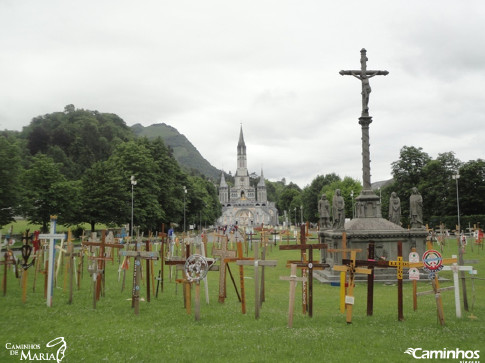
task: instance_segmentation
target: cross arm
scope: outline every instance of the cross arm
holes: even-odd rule
[[[368,70],[364,72],[366,76],[383,75],[385,76],[389,74],[389,72],[387,71],[380,71],[372,70]],[[338,73],[341,75],[361,75],[363,71],[359,70],[342,70]]]
[[[379,260],[355,260],[355,266],[363,266],[384,267],[390,267],[390,265],[389,261]],[[354,262],[350,259],[342,259],[342,264],[346,265],[350,265]]]
[[[308,244],[288,245],[280,245],[279,248],[281,250],[306,250],[311,248],[314,249],[325,249],[327,248],[327,244],[320,243],[322,244]]]
[[[120,251],[118,256],[127,257],[136,257],[138,256],[145,259],[149,259],[158,260],[159,257],[157,253],[150,251]]]
[[[277,261],[275,260],[237,260],[236,263],[238,265],[258,266],[275,266],[277,265]]]

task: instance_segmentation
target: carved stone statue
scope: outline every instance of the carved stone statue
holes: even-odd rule
[[[340,189],[336,189],[335,194],[333,198],[332,208],[333,216],[333,228],[336,229],[342,229],[344,228],[345,218],[345,203],[343,197],[342,198]]]
[[[327,199],[325,194],[324,193],[318,203],[318,208],[320,219],[320,228],[322,229],[331,227],[330,226],[330,205],[328,200]]]
[[[410,197],[410,218],[411,228],[421,228],[423,225],[423,201],[422,197],[415,186],[412,189],[412,193]]]
[[[401,212],[401,208],[400,199],[395,192],[392,192],[391,195],[389,202],[389,221],[398,225],[400,225]]]

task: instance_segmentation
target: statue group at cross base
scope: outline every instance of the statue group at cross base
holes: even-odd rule
[[[320,229],[326,229],[332,228],[335,229],[344,229],[345,217],[345,203],[341,193],[340,189],[336,189],[332,202],[332,209],[324,193],[318,203],[318,208],[320,219]],[[423,199],[416,187],[412,187],[409,203],[410,213],[410,228],[423,228]],[[395,192],[392,192],[389,201],[389,221],[397,225],[401,225],[401,206],[400,199]],[[331,214],[332,216],[332,225],[331,222]]]
[[[340,189],[336,189],[332,202],[332,213],[330,213],[330,204],[325,194],[323,194],[318,204],[318,209],[320,217],[320,228],[323,229],[333,228],[334,229],[343,229],[345,221],[345,203],[341,193]],[[330,214],[332,214],[333,220],[333,224],[331,225],[330,219]]]

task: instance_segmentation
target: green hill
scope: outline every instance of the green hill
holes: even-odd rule
[[[166,145],[172,149],[174,157],[185,171],[199,173],[217,182],[220,177],[221,171],[211,165],[199,152],[184,135],[179,133],[175,128],[164,123],[160,123],[145,127],[140,124],[136,124],[131,127],[132,131],[139,137],[146,137],[149,139],[159,137],[161,137]]]

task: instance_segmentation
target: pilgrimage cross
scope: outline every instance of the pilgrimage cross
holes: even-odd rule
[[[254,266],[254,275],[255,291],[254,295],[255,299],[255,319],[259,319],[261,304],[262,306],[262,296],[259,284],[259,266],[263,267],[266,266],[274,267],[278,264],[276,260],[270,260],[258,259],[259,254],[258,245],[259,244],[255,243],[254,248],[254,252],[255,260],[237,260],[236,263],[238,265],[247,265]],[[262,286],[264,283],[264,281],[261,281]]]
[[[377,75],[387,75],[389,71],[371,70],[367,70],[367,60],[366,51],[363,47],[361,51],[361,70],[342,70],[338,73],[342,75],[350,75],[355,77],[361,81],[362,85],[362,111],[361,116],[359,119],[359,123],[362,127],[362,140],[363,172],[363,190],[371,190],[370,173],[370,162],[369,139],[369,126],[372,121],[372,117],[369,116],[369,109],[368,105],[369,101],[369,97],[371,90],[369,79]]]
[[[75,257],[80,257],[82,252],[74,252],[74,245],[72,239],[71,231],[69,228],[68,233],[67,250],[65,255],[68,259],[67,269],[69,277],[69,295],[68,304],[71,304],[73,299],[73,283],[74,277],[75,261]],[[77,278],[79,282],[80,276],[80,270],[78,268],[77,274]],[[79,283],[78,288],[79,290]]]
[[[289,295],[289,299],[288,322],[288,327],[292,329],[294,311],[295,297],[295,290],[297,281],[305,282],[307,278],[303,277],[297,277],[296,273],[297,265],[292,263],[290,270],[290,276],[280,276],[280,280],[285,280],[290,282]]]
[[[239,269],[240,285],[241,295],[240,295],[242,314],[246,313],[245,287],[244,280],[244,267],[243,265],[239,265]],[[243,251],[242,242],[238,240],[237,245],[237,252],[238,256],[234,258],[229,258],[225,259],[225,263],[231,262],[235,262],[239,260],[249,260],[253,261],[254,259],[255,258],[245,257],[243,255]]]
[[[94,294],[94,309],[95,307],[95,301],[99,300],[101,289],[102,280],[104,279],[105,271],[105,264],[106,260],[113,260],[113,256],[109,257],[105,257],[105,248],[107,247],[123,249],[125,245],[121,244],[111,243],[106,243],[106,230],[103,230],[102,233],[101,242],[97,242],[83,241],[81,245],[90,246],[99,246],[99,252],[97,257],[90,257],[90,259],[97,261],[97,266],[94,272],[93,279],[95,283]]]
[[[153,251],[140,251],[136,250],[132,251],[124,250],[119,251],[119,257],[134,257],[134,269],[133,273],[134,281],[134,285],[132,291],[132,306],[134,309],[135,316],[139,314],[140,287],[141,261],[141,259],[145,259],[148,263],[147,263],[147,269],[149,269],[149,264],[148,264],[152,260],[158,260],[159,256],[157,252]],[[149,302],[150,289],[149,280],[149,270],[146,271],[147,277],[147,301]]]
[[[298,245],[280,245],[279,248],[281,250],[302,250],[300,251],[308,250],[308,261],[288,261],[287,265],[295,264],[297,267],[308,270],[307,280],[308,286],[308,296],[307,300],[309,317],[313,317],[313,270],[317,269],[320,270],[330,267],[330,264],[318,263],[313,260],[313,249],[319,249],[319,250],[328,248],[326,244],[300,244]]]
[[[32,235],[29,235],[29,230],[27,229],[23,236],[23,244],[21,249],[23,262],[21,266],[23,270],[21,279],[22,293],[22,300],[24,304],[26,301],[26,295],[28,276],[28,270],[35,262],[35,255],[29,264],[29,260],[32,250],[32,245],[31,247],[28,240],[32,240]]]
[[[334,271],[345,271],[349,273],[347,295],[345,296],[346,316],[346,320],[347,324],[352,324],[352,307],[354,303],[354,299],[353,292],[355,276],[356,273],[369,274],[373,271],[367,268],[362,268],[356,267],[356,251],[352,249],[351,254],[351,259],[346,262],[342,260],[343,265],[339,266],[339,265],[332,266]]]
[[[403,308],[403,269],[405,268],[422,267],[423,263],[421,262],[411,262],[403,260],[402,243],[400,240],[397,245],[398,252],[396,261],[375,260],[371,258],[367,260],[355,260],[343,259],[342,263],[347,265],[352,263],[356,266],[366,266],[369,270],[370,279],[368,279],[367,302],[367,315],[371,316],[373,312],[373,280],[374,268],[396,268],[397,285],[398,295],[398,321],[404,321]],[[369,256],[373,256],[374,243],[373,245],[372,241],[369,245]]]
[[[214,256],[220,257],[219,278],[219,300],[218,298],[219,303],[224,303],[226,295],[226,266],[227,264],[226,259],[235,258],[237,254],[236,251],[227,249],[228,240],[226,239],[221,241],[222,245],[222,249],[214,249],[212,253],[213,257]]]
[[[54,274],[54,270],[55,260],[54,262],[55,254],[55,240],[61,240],[61,243],[65,238],[65,234],[56,234],[56,228],[57,216],[54,215],[50,217],[51,222],[50,225],[50,234],[40,234],[39,239],[49,240],[48,264],[47,285],[47,290],[46,303],[48,307],[52,307],[53,286]]]

